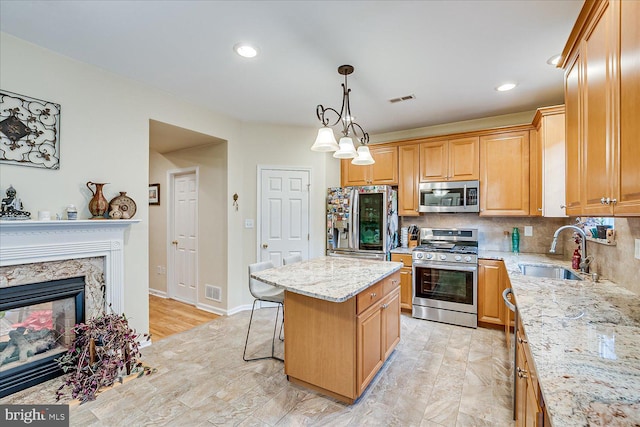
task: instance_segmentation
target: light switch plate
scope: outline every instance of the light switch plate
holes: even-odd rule
[[[640,259],[640,239],[635,239],[635,257],[636,259]]]
[[[524,236],[533,236],[533,227],[531,226],[524,226]]]
[[[245,219],[245,225],[244,225],[246,229],[250,229],[254,227],[254,223],[253,219]]]

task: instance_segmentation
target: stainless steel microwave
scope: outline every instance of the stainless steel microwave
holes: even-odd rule
[[[419,183],[419,212],[434,213],[445,213],[464,212],[475,213],[479,212],[479,181],[440,182]]]

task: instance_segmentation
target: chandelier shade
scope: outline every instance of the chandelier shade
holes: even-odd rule
[[[375,163],[375,162],[370,153],[369,148],[365,145],[361,145],[357,150],[357,157],[350,162],[355,165],[370,165]]]
[[[345,159],[351,159],[356,157],[357,155],[356,149],[355,149],[352,138],[348,137],[341,137],[339,144],[339,150],[334,153],[333,156],[334,158]]]
[[[353,73],[354,67],[350,65],[343,65],[337,68],[339,73],[344,76],[342,105],[339,111],[333,108],[318,105],[316,109],[316,115],[322,126],[319,131],[315,142],[311,148],[314,151],[336,151],[333,157],[343,159],[354,158],[359,159],[362,147],[367,149],[362,151],[365,157],[359,162],[352,161],[352,163],[357,165],[361,164],[366,165],[375,163],[366,145],[369,141],[369,135],[359,124],[355,122],[350,109],[350,90],[347,84],[347,76]],[[331,127],[338,125],[339,123],[343,126],[341,132],[343,136],[340,141],[340,145],[337,144]],[[361,145],[356,152],[353,141],[353,138],[357,139]],[[335,120],[331,121],[330,116],[334,116]]]
[[[332,129],[328,127],[323,127],[319,129],[317,137],[311,149],[312,151],[325,152],[329,152],[336,151],[340,148],[337,143]]]

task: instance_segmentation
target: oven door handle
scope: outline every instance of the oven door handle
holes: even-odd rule
[[[452,264],[432,263],[426,262],[428,263],[418,263],[414,262],[412,267],[419,268],[431,268],[443,270],[460,271],[477,272],[477,266],[475,265],[471,266],[465,265]]]

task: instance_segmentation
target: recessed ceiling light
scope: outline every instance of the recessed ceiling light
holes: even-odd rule
[[[234,47],[234,51],[239,55],[246,58],[252,58],[256,56],[258,52],[256,48],[246,43],[237,43]]]
[[[517,86],[517,84],[515,83],[505,83],[495,88],[495,90],[500,91],[507,91],[511,90]]]
[[[561,54],[556,54],[548,59],[546,62],[550,65],[557,66],[561,58]]]

